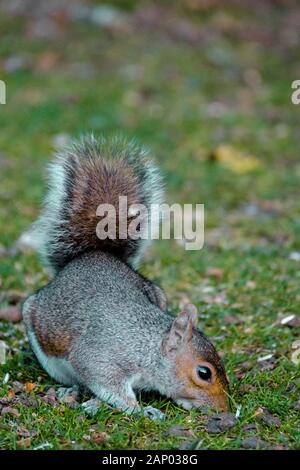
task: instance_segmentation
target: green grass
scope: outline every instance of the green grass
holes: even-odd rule
[[[35,390],[23,396],[37,399],[37,406],[15,405],[21,416],[0,415],[0,448],[19,449],[17,429],[21,427],[34,432],[29,449],[47,442],[55,449],[100,448],[86,437],[105,430],[109,438],[101,448],[177,449],[183,438],[167,435],[166,431],[175,425],[183,425],[193,431],[190,445],[208,449],[239,449],[243,439],[253,434],[273,445],[281,445],[291,449],[300,448],[299,412],[296,408],[300,389],[299,369],[291,360],[292,343],[299,337],[299,327],[279,326],[278,317],[293,314],[300,315],[300,263],[289,258],[290,253],[300,251],[300,168],[298,146],[300,108],[291,104],[291,82],[299,77],[299,47],[289,39],[296,30],[291,19],[292,13],[281,7],[254,9],[231,7],[194,12],[182,7],[174,11],[174,28],[183,17],[202,32],[203,38],[196,43],[170,33],[158,20],[157,30],[150,32],[146,28],[111,31],[81,21],[71,21],[54,39],[31,36],[28,19],[0,14],[0,78],[7,83],[7,104],[0,107],[0,218],[1,222],[0,245],[10,248],[36,217],[45,189],[43,175],[52,151],[55,136],[62,133],[76,136],[87,131],[109,134],[119,130],[150,146],[165,175],[168,202],[205,203],[205,247],[200,251],[187,252],[173,240],[155,242],[141,270],[167,290],[171,312],[177,314],[181,300],[187,298],[199,307],[201,327],[215,342],[224,359],[231,383],[234,411],[237,404],[242,405],[241,416],[236,426],[223,434],[213,435],[205,431],[206,417],[197,412],[186,412],[167,399],[151,394],[141,396],[142,404],[150,403],[166,412],[167,418],[162,424],[127,416],[104,405],[95,418],[86,418],[80,408],[73,409],[63,404],[54,407],[42,400],[48,387],[58,387],[41,369],[30,350],[22,325],[0,324],[0,337],[9,347],[6,364],[0,368],[0,384],[5,374],[9,373],[9,383],[0,386],[0,396],[5,398],[14,387],[13,381],[36,383]],[[29,293],[46,283],[48,277],[35,254],[17,251],[0,257],[0,290],[4,295],[14,290]],[[240,175],[208,158],[219,144],[227,144],[240,151],[254,155],[261,162],[258,170]],[[281,427],[265,426],[255,413],[262,406],[281,419]],[[21,55],[26,66],[10,73],[5,70],[5,59]],[[272,353],[276,361],[272,370],[263,370],[257,358]],[[222,278],[214,278],[207,273],[213,267],[223,270]],[[244,430],[244,425],[257,422],[257,431]],[[212,103],[221,103],[219,116],[214,115]],[[135,2],[126,2],[126,9],[134,11]],[[232,324],[228,316],[240,320]]]

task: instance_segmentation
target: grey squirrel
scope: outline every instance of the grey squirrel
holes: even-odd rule
[[[54,270],[54,277],[48,284],[26,299],[23,305],[22,313],[31,346],[39,361],[52,378],[67,386],[82,386],[88,389],[99,399],[129,413],[141,413],[152,418],[161,418],[164,414],[151,407],[142,408],[136,398],[135,392],[141,390],[153,390],[172,399],[186,409],[208,405],[223,410],[228,410],[228,383],[223,365],[213,345],[197,328],[197,308],[188,304],[175,318],[167,312],[166,295],[159,287],[135,271],[145,249],[145,240],[100,240],[96,234],[97,217],[96,210],[100,203],[109,203],[117,207],[119,194],[128,196],[128,204],[141,203],[149,207],[154,202],[160,202],[162,195],[162,181],[158,169],[139,146],[118,138],[109,140],[86,137],[59,153],[50,167],[50,185],[42,213],[35,226],[42,258]]]

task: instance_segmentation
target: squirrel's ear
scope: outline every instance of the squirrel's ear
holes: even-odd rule
[[[192,336],[192,328],[196,327],[197,319],[197,311],[196,307],[191,304],[187,304],[184,308],[182,312],[175,318],[172,324],[171,328],[163,342],[162,346],[164,353],[168,354],[174,352],[180,348],[182,344],[186,343],[191,340]]]
[[[198,312],[196,306],[193,304],[186,304],[183,308],[183,312],[181,313],[186,313],[188,314],[191,321],[193,327],[197,328],[198,322]]]

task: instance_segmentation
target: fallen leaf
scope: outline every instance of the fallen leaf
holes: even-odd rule
[[[19,411],[15,408],[8,406],[6,406],[2,408],[1,415],[11,415],[16,418],[18,419],[20,416],[20,415]]]
[[[238,365],[238,367],[234,369],[235,374],[238,379],[242,379],[246,376],[246,372],[253,369],[253,365],[251,361],[246,361]]]
[[[255,423],[251,423],[244,425],[242,429],[243,429],[244,432],[252,431],[256,431],[257,433],[258,427],[257,429],[257,424]]]
[[[16,394],[20,393],[24,391],[24,384],[18,381],[13,381],[12,384],[14,391]]]
[[[34,397],[23,394],[21,394],[15,398],[17,404],[18,403],[19,403],[29,408],[38,408],[39,404],[37,400]]]
[[[253,369],[253,365],[252,361],[244,361],[243,363],[239,364],[238,363],[238,368],[237,370],[247,371]]]
[[[234,414],[233,413],[225,412],[221,412],[223,413],[218,413],[212,416],[209,420],[206,426],[206,428],[207,432],[212,433],[219,433],[224,432],[231,428],[236,424],[237,420]]]
[[[270,447],[271,450],[287,450],[287,449],[284,445],[278,444],[275,445]]]
[[[241,384],[239,388],[239,393],[242,395],[252,392],[255,392],[257,389],[255,385],[249,384]]]
[[[26,382],[25,385],[25,391],[29,393],[33,391],[36,385],[35,384],[30,382]]]
[[[108,437],[107,433],[103,432],[97,432],[92,435],[92,442],[93,442],[98,445],[102,445],[103,444],[107,441]]]
[[[26,447],[24,448],[30,447],[31,443],[31,438],[29,437],[27,438],[23,438],[17,441],[17,445],[20,447]]]
[[[61,401],[70,407],[74,409],[79,407],[80,405],[76,399],[72,396],[70,395],[65,397],[59,401]]]
[[[189,437],[193,437],[194,435],[193,431],[189,428],[184,426],[178,425],[179,426],[174,426],[168,429],[165,433],[166,436]]]
[[[24,427],[20,426],[16,429],[16,434],[21,437],[27,438],[28,437],[33,437],[37,435],[37,431],[36,430],[32,430],[30,431]]]
[[[46,394],[41,397],[41,398],[44,402],[53,406],[57,406],[58,404],[58,402],[56,394],[56,390],[52,387],[47,390]]]
[[[36,63],[37,70],[43,72],[51,72],[56,65],[57,65],[58,61],[59,58],[57,54],[53,52],[46,52],[41,56],[40,56]]]
[[[13,403],[14,402],[14,398],[12,397],[8,397],[8,396],[6,397],[0,397],[0,405],[6,406]]]
[[[15,394],[14,390],[10,389],[8,392],[7,396],[10,400],[11,399],[15,398]]]
[[[197,446],[198,442],[194,440],[190,439],[186,439],[188,440],[183,440],[180,444],[178,448],[178,450],[193,450]]]
[[[262,407],[260,407],[254,412],[254,416],[257,417],[262,415],[264,411]]]
[[[208,275],[206,276],[213,277],[218,279],[222,279],[224,274],[224,273],[223,269],[215,267],[210,267],[209,269],[208,267],[206,274]]]
[[[265,408],[257,408],[259,409],[255,412],[255,416],[260,420],[266,425],[270,427],[279,427],[281,426],[281,422],[279,418],[278,417],[271,414],[270,411]]]
[[[269,449],[270,447],[270,445],[265,441],[261,439],[254,436],[250,436],[252,437],[248,437],[242,440],[241,445],[242,448],[247,449]]]
[[[257,169],[261,166],[261,162],[255,157],[251,155],[247,155],[233,147],[229,145],[222,144],[217,147],[211,155],[211,159],[218,162],[228,169],[237,174],[246,174],[253,171]]]
[[[238,325],[243,323],[243,318],[238,316],[230,315],[225,315],[223,319],[225,323],[232,325]]]
[[[0,320],[4,320],[13,322],[17,322],[21,321],[22,318],[21,313],[19,308],[15,306],[10,307],[2,308],[0,310]]]

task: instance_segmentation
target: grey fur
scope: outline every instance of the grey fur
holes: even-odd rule
[[[227,387],[227,381],[222,363],[210,341],[195,327],[196,315],[195,309],[184,310],[176,320],[167,311],[166,296],[162,290],[132,268],[145,250],[143,245],[137,245],[129,257],[124,260],[102,250],[89,251],[89,239],[85,245],[80,246],[80,236],[69,242],[73,227],[71,226],[73,202],[66,188],[71,174],[74,184],[74,169],[86,158],[110,158],[132,165],[139,184],[139,190],[146,204],[159,201],[161,194],[161,181],[155,167],[145,159],[139,148],[119,140],[110,143],[103,140],[99,143],[92,137],[78,144],[58,157],[52,167],[51,185],[42,215],[36,226],[40,241],[40,251],[46,260],[57,271],[53,280],[25,301],[22,312],[31,345],[38,359],[47,372],[56,380],[68,386],[80,385],[88,388],[97,398],[130,413],[143,411],[146,416],[161,417],[162,413],[148,406],[142,411],[135,395],[136,390],[154,390],[173,399],[187,408],[213,402],[206,384],[196,387],[197,376],[191,379],[200,361],[208,363],[215,369],[215,382],[211,386],[220,385],[216,401]],[[62,220],[62,206],[67,207],[70,219]],[[180,361],[186,357],[188,366],[192,362],[191,371],[186,370],[185,363],[180,366]],[[59,254],[63,255],[63,262],[59,262]],[[86,404],[87,410],[95,406]],[[225,406],[222,394],[221,403]]]
[[[135,412],[141,410],[134,394],[135,390],[155,390],[162,394],[177,400],[181,394],[183,385],[177,376],[173,358],[162,354],[162,345],[170,331],[174,318],[159,307],[161,296],[156,304],[157,285],[149,298],[150,284],[149,280],[145,290],[145,279],[128,266],[109,254],[99,252],[85,254],[72,261],[48,284],[25,302],[23,310],[24,321],[34,350],[45,369],[54,377],[67,385],[80,384],[88,388],[99,398],[127,412]],[[69,365],[65,380],[61,380],[61,375],[57,375],[45,360],[39,355],[36,344],[32,339],[35,329],[33,318],[39,324],[39,328],[49,337],[63,331],[66,336],[72,335],[70,348],[62,360]],[[199,332],[195,329],[194,340],[198,353],[220,367],[220,361],[211,343]]]

